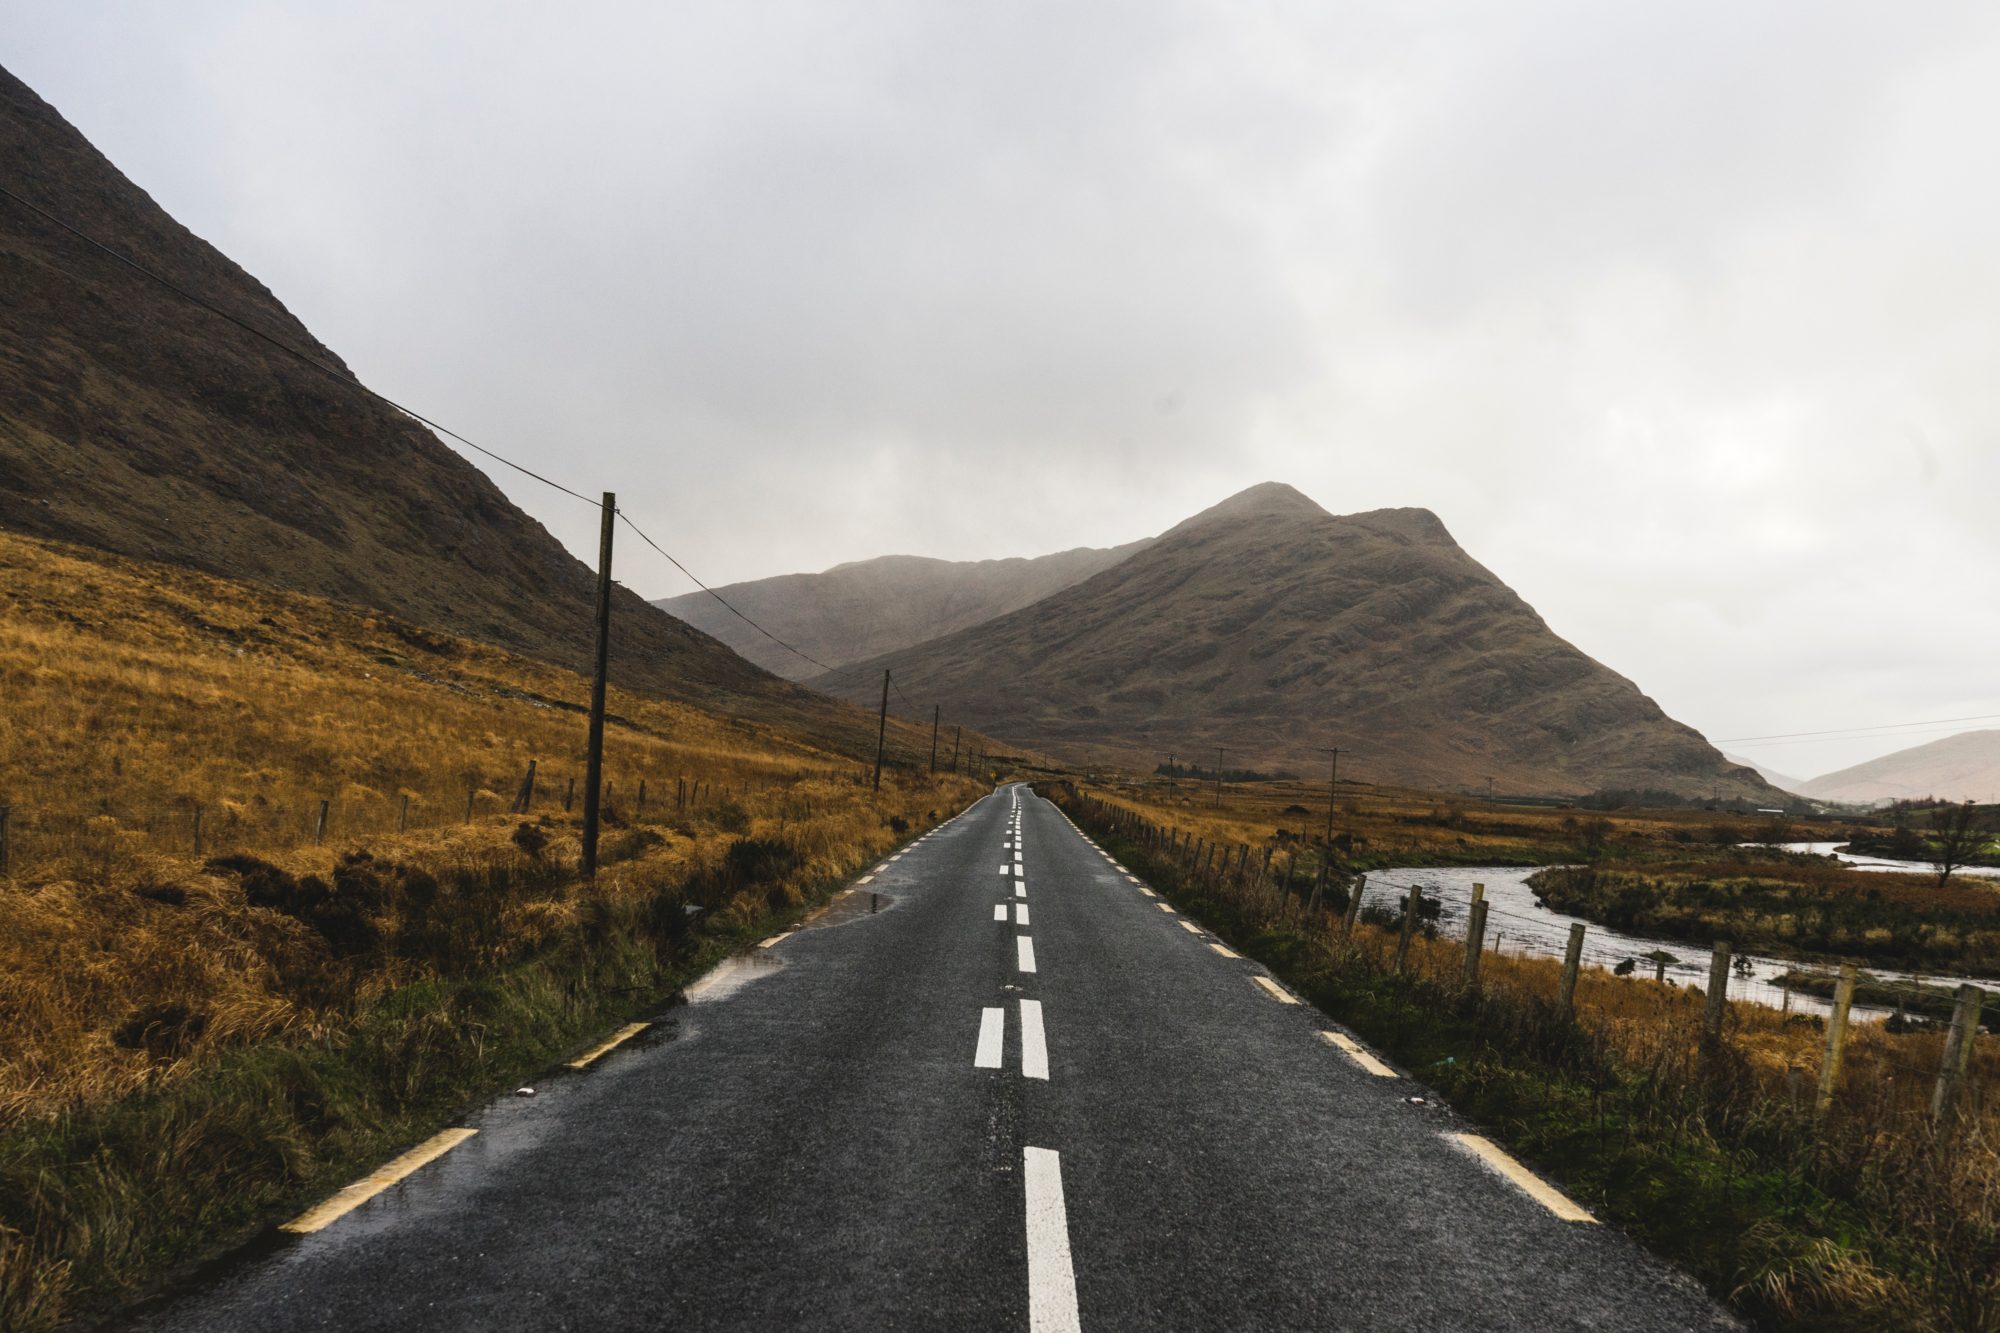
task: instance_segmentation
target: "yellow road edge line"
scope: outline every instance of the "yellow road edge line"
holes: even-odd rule
[[[1275,999],[1286,1004],[1297,1004],[1298,1000],[1269,977],[1261,976],[1256,976],[1251,979]]]
[[[1157,902],[1155,905],[1161,910],[1170,914],[1174,912],[1173,906],[1165,902]]]
[[[768,949],[795,933],[791,931],[786,931],[763,940],[757,946],[761,949]]]
[[[1200,927],[1184,919],[1179,922],[1184,930],[1197,935],[1201,933]]]
[[[1226,958],[1239,960],[1241,956],[1220,943],[1210,942],[1209,946],[1213,951]]]
[[[570,1069],[584,1069],[614,1048],[645,1030],[650,1024],[643,1022],[636,1022],[626,1024],[596,1046],[566,1063]]]
[[[1331,1031],[1322,1031],[1320,1035],[1367,1072],[1378,1077],[1393,1078],[1399,1077],[1396,1071],[1382,1062],[1344,1034]]]
[[[1597,1219],[1530,1171],[1491,1141],[1479,1135],[1460,1132],[1446,1132],[1443,1137],[1508,1181],[1563,1221],[1596,1224]]]
[[[478,1133],[471,1128],[454,1128],[443,1131],[338,1192],[304,1213],[280,1226],[280,1230],[297,1234],[310,1234],[318,1231]]]

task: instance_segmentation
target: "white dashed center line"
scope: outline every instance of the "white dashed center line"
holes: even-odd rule
[[[1233,959],[1240,959],[1240,956],[1220,943],[1212,942],[1208,946],[1216,953],[1226,958]]]
[[[1004,1009],[999,1007],[988,1007],[982,1009],[974,1060],[975,1068],[1000,1068],[1002,1063],[1004,1028]]]
[[[1036,1000],[1023,999],[1019,1002],[1022,1034],[1022,1072],[1024,1077],[1047,1080],[1049,1073],[1042,1005]]]
[[[1017,969],[1024,973],[1036,973],[1036,966],[1032,938],[1027,936],[1017,936]]]
[[[1029,909],[1025,902],[1016,902],[1014,909],[1014,916],[1015,924],[1026,927],[1030,924]]]
[[[1030,1333],[1079,1333],[1080,1326],[1058,1152],[1046,1148],[1028,1147],[1024,1148],[1025,1214],[1029,1287]]]
[[[1001,904],[996,904],[994,908],[994,920],[1000,922],[1005,922],[1007,919],[1007,905],[1003,903]]]
[[[1179,923],[1183,929],[1193,934],[1200,935],[1201,931],[1199,927],[1188,921],[1183,920]]]

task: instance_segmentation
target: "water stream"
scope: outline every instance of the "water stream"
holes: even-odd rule
[[[1395,913],[1412,883],[1440,903],[1439,935],[1464,938],[1473,884],[1483,883],[1488,904],[1488,947],[1504,953],[1562,958],[1572,923],[1585,924],[1584,965],[1610,968],[1627,959],[1638,960],[1634,975],[1651,978],[1656,964],[1644,956],[1661,949],[1678,960],[1666,964],[1665,977],[1674,984],[1706,986],[1710,954],[1700,945],[1621,931],[1543,906],[1525,881],[1537,867],[1384,869],[1368,873],[1363,908],[1380,906]],[[1830,965],[1808,964],[1750,953],[1736,955],[1728,992],[1732,999],[1824,1015],[1831,1007],[1823,998],[1780,987],[1775,978],[1798,967],[1831,970]],[[1917,981],[1926,985],[1950,987],[1968,981],[1990,989],[2000,989],[1993,980],[1945,975],[1917,974],[1870,966],[1866,971],[1885,981]],[[1857,1018],[1882,1018],[1893,1010],[1855,1004],[1851,1013]]]

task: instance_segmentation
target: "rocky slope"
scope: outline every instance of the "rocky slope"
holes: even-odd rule
[[[1325,746],[1343,746],[1343,772],[1374,780],[1517,792],[1579,793],[1604,788],[1644,788],[1780,799],[1754,771],[1726,760],[1695,731],[1669,718],[1631,683],[1556,636],[1526,603],[1463,551],[1431,513],[1413,508],[1334,517],[1294,489],[1267,482],[1186,521],[1119,563],[1027,607],[813,682],[858,699],[868,696],[872,673],[890,664],[908,696],[972,719],[988,731],[1053,751],[1149,764],[1172,752],[1208,764],[1222,745],[1226,765],[1318,771]]]
[[[594,584],[592,573],[473,467],[423,428],[354,386],[306,365],[188,302],[10,200],[0,204],[0,527],[358,603],[575,668],[588,666]],[[172,219],[19,79],[0,70],[0,183],[245,322],[344,372],[346,368],[258,281]],[[867,730],[847,711],[773,678],[703,634],[621,590],[614,624],[614,675],[630,687],[859,736]]]
[[[902,554],[837,565],[821,573],[788,575],[732,584],[717,590],[729,603],[794,647],[831,668],[886,653],[1017,610],[1117,563],[1147,544],[1143,541],[1112,548],[1081,548],[1039,557],[956,562]],[[821,669],[771,640],[703,591],[654,602],[658,607],[713,636],[749,660],[780,675],[803,680]]]

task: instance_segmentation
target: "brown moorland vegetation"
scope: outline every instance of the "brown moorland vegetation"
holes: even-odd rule
[[[669,995],[719,957],[805,910],[855,869],[985,790],[970,778],[927,774],[928,730],[897,724],[880,794],[855,759],[773,731],[613,688],[603,872],[593,885],[577,880],[578,814],[561,800],[582,759],[584,681],[541,663],[336,604],[0,534],[0,769],[13,810],[11,872],[0,885],[0,1205],[0,1327],[45,1327],[188,1262],[435,1127],[464,1102],[532,1073],[601,1028]],[[524,814],[509,812],[529,760],[538,760],[539,794]],[[320,801],[331,802],[325,839],[315,838]],[[202,852],[193,849],[195,808],[204,811]]]
[[[1968,1093],[1948,1133],[1937,1133],[1931,1100],[1945,1048],[1941,1030],[1895,1031],[1880,1023],[1853,1026],[1829,1111],[1813,1105],[1826,1046],[1819,1017],[1730,1002],[1718,1042],[1705,1040],[1703,992],[1585,966],[1571,1012],[1557,1004],[1559,961],[1488,953],[1475,986],[1466,982],[1463,942],[1416,932],[1404,970],[1395,965],[1400,922],[1342,928],[1345,886],[1337,879],[1314,911],[1303,879],[1289,896],[1252,861],[1242,874],[1219,873],[1195,837],[1172,839],[1126,788],[1074,790],[1046,789],[1117,856],[1177,904],[1447,1095],[1458,1112],[1486,1125],[1590,1207],[1681,1262],[1760,1325],[1789,1330],[2000,1329],[2000,1152],[2000,1049],[1989,1036],[1974,1040]],[[1207,828],[1230,837],[1264,826],[1269,797],[1215,814]]]

